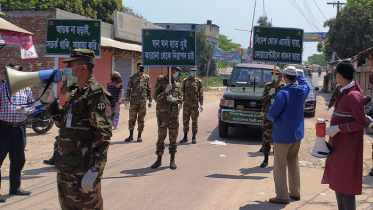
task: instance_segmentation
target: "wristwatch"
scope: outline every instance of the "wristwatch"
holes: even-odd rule
[[[100,168],[95,167],[91,167],[90,170],[95,173],[96,171],[98,173],[100,170]]]

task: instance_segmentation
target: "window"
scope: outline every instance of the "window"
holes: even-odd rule
[[[184,29],[184,24],[180,24],[180,29]]]
[[[254,84],[254,77],[255,79],[255,85],[259,86],[263,86],[268,82],[272,82],[272,77],[271,70],[263,69],[240,68],[239,68],[235,68],[233,72],[232,73],[232,84],[244,84],[248,86],[253,86]]]

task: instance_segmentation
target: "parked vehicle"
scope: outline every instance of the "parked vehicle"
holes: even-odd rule
[[[314,88],[314,87],[310,78],[306,78],[306,81],[309,87],[310,87],[310,91],[308,96],[306,100],[305,101],[304,108],[304,112],[312,117],[314,117],[315,116],[317,100],[316,102],[316,96],[314,92],[314,90],[318,90],[318,87]]]
[[[271,72],[273,72],[274,67],[273,65],[255,64],[237,64],[233,70],[230,79],[223,79],[223,85],[228,87],[220,101],[220,107],[218,111],[219,129],[219,136],[224,137],[228,136],[228,127],[240,127],[245,128],[249,126],[262,126],[263,118],[261,115],[262,103],[262,93],[267,82],[272,82],[273,78]]]
[[[373,107],[371,102],[371,98],[368,96],[364,96],[364,107],[366,115],[367,123],[365,130],[366,133],[372,135],[373,133],[373,126],[370,125],[373,123]]]
[[[28,115],[26,122],[26,127],[28,128],[32,128],[34,131],[35,132],[39,134],[43,134],[47,132],[52,128],[53,124],[53,122],[49,117],[47,113],[45,105],[37,105],[35,106],[35,110],[32,114]]]

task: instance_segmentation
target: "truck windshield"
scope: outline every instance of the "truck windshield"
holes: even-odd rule
[[[231,85],[237,85],[254,86],[254,77],[255,79],[255,85],[258,86],[263,86],[268,82],[272,82],[272,76],[271,72],[273,72],[273,70],[266,69],[248,68],[234,68],[234,69],[231,76]]]

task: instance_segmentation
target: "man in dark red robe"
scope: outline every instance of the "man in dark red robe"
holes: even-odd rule
[[[338,209],[348,210],[352,209],[356,209],[355,195],[360,195],[362,191],[363,153],[363,139],[366,122],[362,92],[357,82],[353,80],[354,68],[351,62],[347,60],[343,60],[336,66],[336,77],[338,82],[341,86],[341,94],[337,95],[335,109],[332,115],[330,126],[326,128],[326,135],[330,135],[329,143],[333,150],[332,154],[327,158],[323,177],[322,184],[328,184],[331,189],[335,191],[338,205]]]

